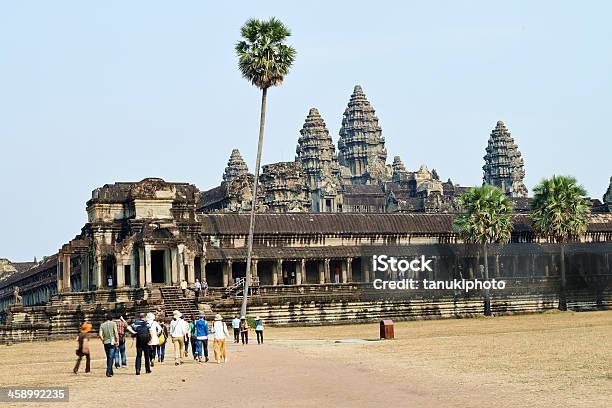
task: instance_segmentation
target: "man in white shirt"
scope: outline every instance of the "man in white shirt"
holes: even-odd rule
[[[227,330],[227,326],[223,320],[220,314],[216,314],[213,326],[214,340],[214,352],[216,361],[218,364],[222,362],[220,361],[227,362],[226,345],[226,339],[229,335]]]
[[[240,320],[237,315],[235,315],[231,323],[232,324],[234,339],[234,343],[239,343],[240,330],[239,328],[240,324]]]
[[[180,284],[180,287],[182,291],[183,297],[186,298],[186,296],[188,285],[187,281],[183,279]]]
[[[170,324],[170,337],[171,335],[175,354],[175,365],[183,364],[183,356],[184,342],[186,333],[185,328],[185,323],[181,317],[181,313],[176,309],[173,313],[174,318]]]

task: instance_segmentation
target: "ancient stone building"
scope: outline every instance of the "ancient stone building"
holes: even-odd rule
[[[305,212],[310,210],[311,202],[302,166],[299,162],[281,162],[263,166],[260,178],[262,198],[265,209],[270,212]]]
[[[367,99],[360,85],[356,85],[343,116],[338,145],[339,153],[338,158],[345,184],[376,184],[383,181],[388,181],[391,176],[391,170],[386,164],[387,152],[385,146],[385,141],[374,110]]]
[[[249,211],[251,207],[254,175],[248,172],[248,168],[241,155],[238,149],[233,149],[224,172],[221,185],[207,191],[202,194],[199,207],[206,212],[219,211],[240,212]]]
[[[499,188],[510,197],[527,197],[527,190],[523,182],[525,174],[521,154],[510,133],[502,121],[498,121],[496,126],[490,136],[484,157],[485,163],[483,167],[484,174],[483,183],[493,185]]]
[[[305,175],[305,180],[311,202],[311,209],[315,212],[341,212],[343,203],[342,196],[342,182],[335,147],[324,122],[316,108],[311,108],[301,131],[296,150],[296,160],[301,166]]]

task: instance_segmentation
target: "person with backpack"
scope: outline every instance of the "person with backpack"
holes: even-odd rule
[[[175,365],[183,364],[183,352],[185,337],[186,333],[184,323],[185,323],[181,317],[181,313],[176,309],[173,313],[173,319],[170,324],[170,334],[174,348],[175,358]]]
[[[106,321],[100,325],[99,332],[99,337],[104,345],[104,349],[106,354],[106,377],[113,377],[113,367],[114,361],[115,345],[118,343],[119,337],[116,323],[112,321],[113,317],[112,313],[108,313],[106,317]]]
[[[209,327],[207,321],[205,320],[205,316],[204,312],[200,312],[198,320],[195,321],[195,328],[196,350],[195,354],[198,362],[202,364],[202,356],[206,357],[205,358],[205,362],[209,362],[208,353],[208,341]]]
[[[147,356],[150,362],[150,366],[154,367],[156,351],[159,342],[159,338],[162,333],[162,329],[158,322],[155,319],[155,314],[151,313],[147,313],[146,318],[147,323],[149,327],[150,333],[150,339],[148,343],[149,347],[149,353]]]
[[[231,322],[231,323],[233,330],[234,343],[239,343],[240,339],[240,320],[237,315],[234,315],[234,317]]]
[[[263,320],[261,320],[258,315],[255,319],[255,330],[258,344],[263,344],[264,340],[263,333],[264,329],[264,325]]]
[[[122,368],[127,368],[127,361],[125,341],[125,330],[128,325],[121,314],[117,313],[114,317],[113,321],[116,323],[119,336],[119,341],[116,346],[115,353],[115,369],[120,369],[120,363]]]
[[[223,363],[227,362],[226,339],[229,335],[226,324],[223,320],[221,315],[217,313],[213,326],[214,340],[213,344],[214,348],[215,359],[218,365],[223,361]]]
[[[165,353],[165,349],[168,338],[168,327],[163,319],[162,321],[161,319],[160,325],[162,329],[162,333],[159,338],[158,346],[156,347],[157,355],[158,362],[162,364],[164,363]]]
[[[248,345],[248,334],[249,328],[248,323],[245,316],[241,316],[239,327],[242,344],[243,345]]]
[[[145,365],[146,373],[151,373],[150,365],[149,352],[150,348],[149,344],[151,337],[149,327],[145,319],[145,313],[140,313],[137,320],[131,325],[127,327],[127,330],[134,335],[136,342],[136,350],[135,367],[136,375],[140,375],[142,358],[144,353],[145,361]]]

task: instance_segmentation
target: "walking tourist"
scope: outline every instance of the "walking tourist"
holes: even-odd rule
[[[89,322],[84,322],[80,328],[80,332],[77,338],[78,346],[76,351],[77,359],[73,371],[77,375],[82,358],[85,357],[86,361],[85,373],[90,373],[90,364],[91,360],[90,355],[89,341],[90,331],[92,330],[92,326]]]
[[[125,341],[125,330],[128,325],[121,314],[117,313],[114,317],[113,321],[116,323],[119,337],[119,341],[117,345],[116,344],[114,363],[115,361],[115,368],[120,369],[120,363],[122,368],[127,368],[127,361]]]
[[[170,337],[171,335],[174,350],[175,360],[175,365],[183,364],[183,359],[185,335],[186,335],[185,330],[184,322],[179,311],[175,310],[173,313],[173,319],[170,324]]]
[[[213,345],[216,363],[227,362],[226,339],[229,335],[227,330],[227,326],[223,320],[220,314],[217,314],[213,325],[214,341]]]
[[[146,373],[151,373],[149,356],[150,354],[150,348],[149,343],[151,339],[151,335],[148,324],[145,320],[146,316],[145,313],[140,313],[137,320],[127,327],[127,330],[135,336],[136,342],[136,346],[135,369],[136,375],[140,375],[143,355],[144,355],[145,367]]]
[[[335,283],[338,284],[340,283],[340,278],[341,272],[339,267],[336,267],[335,270],[335,276],[334,274]]]
[[[248,332],[249,328],[248,323],[245,317],[246,316],[241,316],[239,327],[242,343],[242,345],[248,344]]]
[[[184,330],[185,334],[184,339],[184,349],[185,357],[187,357],[190,355],[188,354],[190,343],[191,345],[191,331],[190,327],[189,318],[183,314],[181,314],[183,321]]]
[[[197,317],[195,314],[192,321],[189,324],[189,335],[190,335],[189,339],[191,346],[192,355],[195,361],[196,359],[197,361],[196,350],[196,335],[195,322],[197,321]]]
[[[202,290],[204,297],[207,297],[208,295],[208,284],[206,279],[203,279],[201,283]]]
[[[255,317],[255,330],[258,344],[263,344],[264,340],[263,331],[264,333],[264,326],[263,319],[262,321],[259,317]]]
[[[235,315],[231,323],[232,324],[234,340],[234,343],[239,343],[240,339],[239,340],[240,332],[240,327],[239,329],[240,324],[240,320],[237,315]]]
[[[162,333],[159,338],[158,346],[156,348],[158,362],[162,364],[164,363],[165,353],[165,349],[168,338],[168,327],[163,319],[162,321],[161,319],[160,325],[162,329]]]
[[[202,287],[200,282],[197,278],[195,281],[194,287],[195,297],[195,303],[197,304],[199,300],[200,294]]]
[[[183,298],[186,298],[187,294],[188,284],[186,280],[184,279],[180,282],[180,286],[183,296]]]
[[[101,324],[99,331],[99,337],[103,343],[106,356],[106,377],[113,377],[113,368],[114,360],[115,346],[118,342],[119,338],[116,323],[112,321],[113,317],[112,313],[108,313],[106,317],[106,321]]]
[[[150,339],[148,343],[149,347],[147,358],[149,359],[151,367],[154,367],[155,357],[156,353],[156,349],[160,340],[160,335],[162,335],[162,329],[158,322],[155,319],[155,313],[147,313],[146,318],[150,333],[149,335]]]
[[[195,322],[195,328],[196,350],[195,354],[198,362],[201,364],[202,360],[203,355],[206,363],[209,361],[208,354],[208,341],[209,327],[207,322],[205,319],[205,314],[201,311],[199,317]]]

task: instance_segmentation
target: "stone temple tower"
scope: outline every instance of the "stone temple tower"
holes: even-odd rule
[[[248,173],[248,168],[241,155],[238,149],[233,149],[229,158],[227,166],[223,175],[223,181],[229,183],[239,177],[244,175]]]
[[[525,175],[524,164],[521,154],[510,133],[502,121],[498,121],[496,126],[490,136],[484,157],[485,163],[483,167],[484,175],[483,180],[483,184],[490,184],[499,188],[510,197],[527,197],[527,189],[524,184],[523,181]]]
[[[342,204],[341,181],[338,163],[334,144],[325,123],[316,108],[311,108],[301,131],[296,150],[296,162],[300,163],[304,171],[305,181],[309,191],[312,210],[316,212],[335,212],[341,210]]]
[[[390,179],[390,169],[386,165],[387,152],[385,146],[385,141],[374,110],[367,99],[360,85],[356,85],[347,107],[344,113],[338,146],[339,150],[338,161],[342,167],[343,177],[352,184],[373,184]]]

